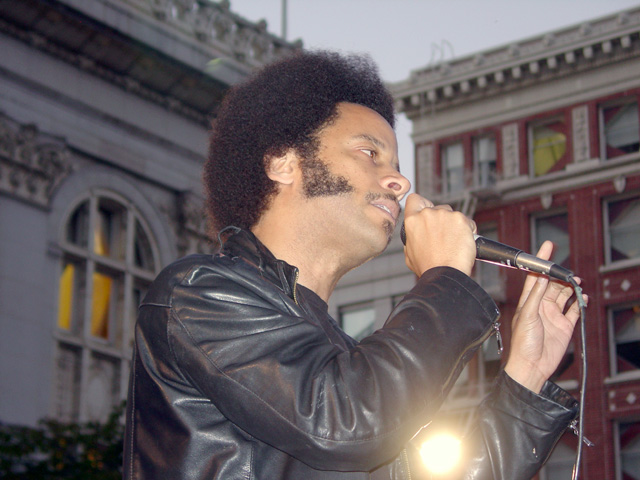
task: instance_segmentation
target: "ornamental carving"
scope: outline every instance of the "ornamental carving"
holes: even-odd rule
[[[502,127],[502,144],[503,170],[504,178],[506,179],[515,177],[519,175],[519,152],[518,129],[517,124],[513,123]]]
[[[60,182],[73,171],[73,167],[70,153],[64,143],[41,133],[35,124],[20,125],[3,116],[0,116],[0,192],[8,194],[47,208],[53,192]]]
[[[268,32],[266,21],[252,23],[233,13],[230,9],[230,1],[209,2],[198,0],[125,0],[157,18],[181,30],[190,32],[200,42],[212,44],[222,52],[244,63],[255,66],[268,62],[283,53],[297,49],[302,48],[302,43],[298,41],[290,43]]]
[[[572,111],[573,147],[573,161],[576,163],[582,162],[590,159],[589,142],[588,107],[585,105],[574,108]]]

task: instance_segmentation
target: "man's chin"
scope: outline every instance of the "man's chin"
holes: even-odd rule
[[[393,237],[394,229],[395,231],[395,226],[393,222],[387,220],[387,221],[384,222],[383,226],[385,233],[387,237],[387,242],[385,246],[385,250],[387,248],[391,241]]]

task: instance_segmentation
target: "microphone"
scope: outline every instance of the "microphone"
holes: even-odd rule
[[[559,265],[547,260],[542,259],[518,249],[478,235],[474,235],[476,246],[476,259],[484,262],[491,263],[501,266],[523,270],[542,274],[559,279],[566,282],[570,282],[574,274],[569,270]],[[406,245],[406,236],[404,222],[400,233],[402,242]]]

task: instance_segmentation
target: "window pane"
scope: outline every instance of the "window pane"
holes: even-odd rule
[[[566,139],[564,122],[559,121],[542,125],[535,126],[531,127],[532,143],[533,168],[535,176],[543,175],[551,171],[564,158],[566,151]]]
[[[605,152],[606,158],[613,158],[630,153],[637,152],[640,144],[640,125],[638,117],[638,107],[636,102],[627,104],[615,106],[602,109],[604,128],[603,134],[605,145]]]
[[[86,266],[84,262],[72,262],[67,260],[64,264],[60,280],[59,289],[58,320],[57,324],[59,328],[75,334],[81,333],[83,313],[84,314]]]
[[[475,179],[477,186],[485,187],[495,184],[497,172],[496,167],[496,143],[494,137],[482,137],[474,139],[474,157]]]
[[[109,256],[117,259],[124,260],[126,252],[126,211],[123,206],[110,199],[100,199],[100,204],[98,210],[98,217],[94,234],[94,252],[100,255]]]
[[[558,264],[568,268],[570,264],[569,229],[568,215],[564,213],[551,216],[537,218],[535,221],[535,253],[546,239],[554,243],[553,261]]]
[[[615,343],[616,355],[615,366],[615,373],[620,373],[640,369],[640,303],[627,308],[612,311],[611,317],[612,321],[612,327]]]
[[[88,247],[89,215],[89,202],[85,201],[74,211],[70,217],[67,227],[66,239],[71,243],[84,248]]]
[[[619,423],[619,438],[622,472],[624,480],[640,480],[640,422]]]
[[[106,418],[114,405],[118,402],[119,396],[120,374],[119,363],[117,359],[113,359],[99,354],[94,354],[91,359],[90,364],[87,382],[87,401],[86,403],[87,415],[90,420],[98,420]]]
[[[91,335],[106,340],[111,339],[117,342],[121,335],[119,327],[115,332],[111,332],[112,324],[111,319],[116,320],[119,326],[122,313],[123,297],[123,287],[121,279],[115,276],[99,272],[93,273],[93,286],[91,310]]]
[[[455,143],[444,147],[442,157],[442,167],[445,180],[445,192],[452,193],[460,191],[464,189],[464,152],[462,143]]]
[[[137,267],[148,270],[153,271],[155,270],[152,248],[149,240],[142,226],[138,220],[136,220],[135,225],[134,252],[134,263]]]
[[[375,309],[371,306],[362,306],[364,307],[349,308],[342,311],[340,315],[342,328],[348,335],[357,340],[360,340],[373,332],[375,320]]]
[[[58,349],[55,382],[54,415],[57,419],[63,421],[68,421],[77,420],[79,411],[80,375],[81,356],[80,349],[69,345],[61,344]]]
[[[640,198],[632,198],[608,203],[608,212],[610,243],[610,259],[612,262],[640,257]]]

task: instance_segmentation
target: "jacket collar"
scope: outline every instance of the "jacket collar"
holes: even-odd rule
[[[272,253],[252,232],[233,226],[228,226],[219,232],[219,240],[221,245],[220,250],[221,254],[232,257],[239,257],[253,265],[260,271],[261,275],[276,285],[281,285],[286,294],[295,300],[295,289],[298,273],[298,269],[282,260],[277,259]]]

